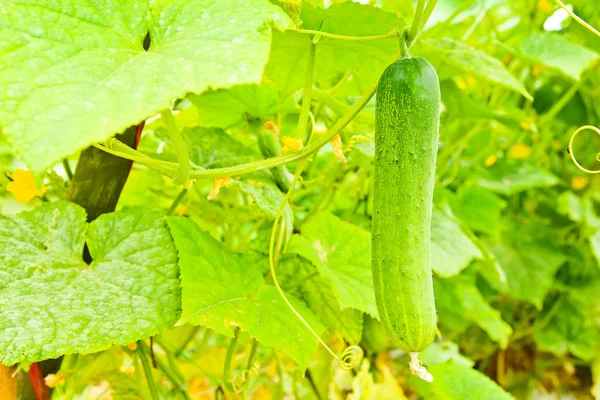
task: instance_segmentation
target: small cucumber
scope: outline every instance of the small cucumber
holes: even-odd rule
[[[415,353],[425,350],[433,341],[436,331],[436,317],[433,288],[430,247],[430,236],[436,155],[438,146],[440,101],[440,84],[435,70],[430,63],[420,57],[408,57],[395,62],[386,69],[380,78],[376,98],[375,165],[372,231],[372,267],[377,305],[382,322],[387,328],[395,345],[407,352]]]
[[[266,123],[263,129],[258,133],[258,144],[262,155],[266,158],[272,158],[282,155],[281,147],[276,134],[273,130],[277,128],[271,123]],[[293,180],[293,174],[289,173],[285,165],[281,165],[270,169],[277,185],[282,192],[287,193],[289,190]]]

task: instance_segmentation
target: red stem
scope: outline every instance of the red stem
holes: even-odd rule
[[[35,392],[36,400],[49,400],[49,395],[48,388],[45,383],[44,378],[40,369],[38,363],[32,363],[29,369],[29,375],[31,383]]]
[[[142,121],[137,127],[136,133],[135,146],[134,148],[136,149],[138,148],[141,136],[145,123],[145,121]],[[132,160],[130,164],[129,173],[130,173],[133,166],[133,162]]]

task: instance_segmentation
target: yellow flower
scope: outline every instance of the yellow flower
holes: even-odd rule
[[[42,191],[38,190],[32,173],[28,170],[17,169],[13,172],[12,177],[13,181],[7,184],[6,189],[12,193],[19,202],[27,202],[34,198],[42,195]]]
[[[340,134],[338,134],[334,136],[332,140],[332,144],[334,152],[335,157],[337,161],[343,163],[347,163],[347,160],[344,155],[342,140]]]
[[[519,159],[525,159],[529,157],[532,151],[532,149],[528,146],[524,144],[520,143],[514,145],[510,147],[509,153],[512,158]]]
[[[491,154],[493,155],[488,156],[484,162],[484,166],[489,167],[493,165],[497,162],[498,158],[495,154]]]
[[[287,136],[282,138],[284,144],[281,150],[284,153],[292,151],[296,151],[300,149],[302,146],[302,144],[300,140],[291,137],[287,137]]]
[[[530,123],[526,121],[521,121],[520,123],[520,127],[525,130],[527,131],[531,131],[532,129],[532,127]]]
[[[588,185],[589,179],[587,176],[576,176],[571,179],[571,185],[572,189],[577,190],[578,190],[582,189]]]
[[[226,186],[232,183],[232,179],[229,177],[222,177],[220,178],[216,178],[214,181],[213,186],[208,196],[207,197],[208,200],[211,200],[217,197],[219,193],[221,188]]]
[[[279,129],[277,125],[272,121],[268,121],[264,123],[263,128],[264,130],[268,130],[273,132],[277,135],[279,135]]]
[[[548,0],[538,0],[537,7],[539,10],[546,14],[550,14],[553,11],[554,7],[552,3]]]

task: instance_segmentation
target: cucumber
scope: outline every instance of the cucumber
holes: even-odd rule
[[[440,86],[436,72],[430,63],[420,57],[409,57],[394,62],[384,72],[379,81],[376,98],[375,162],[374,175],[374,190],[372,228],[372,268],[377,306],[382,321],[396,346],[407,352],[416,353],[424,350],[432,343],[436,332],[436,317],[433,288],[430,247],[430,237],[435,168],[439,132]]]
[[[258,144],[262,155],[266,158],[272,158],[282,155],[281,147],[276,134],[272,129],[276,129],[274,125],[266,123],[262,131],[259,132],[258,137]],[[289,173],[285,165],[281,165],[270,169],[277,185],[282,192],[287,193],[289,190],[293,180],[293,174]]]

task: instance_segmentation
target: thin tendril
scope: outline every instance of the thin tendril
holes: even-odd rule
[[[596,174],[600,173],[600,170],[590,170],[582,166],[576,159],[573,150],[573,143],[575,138],[581,131],[590,129],[594,131],[600,135],[600,129],[594,126],[589,125],[585,125],[577,129],[571,136],[568,147],[568,151],[570,155],[572,160],[578,169],[589,174]],[[595,159],[600,160],[600,152]]]
[[[600,37],[600,31],[599,31],[592,26],[586,22],[572,11],[560,0],[555,0],[555,3],[565,11],[576,21],[585,28],[596,35],[596,36]]]
[[[275,286],[281,297],[293,313],[305,326],[319,342],[334,358],[338,360],[340,367],[345,370],[349,370],[355,367],[359,363],[363,356],[362,348],[356,346],[351,346],[345,349],[340,358],[323,340],[320,336],[301,315],[291,303],[283,291],[278,281],[275,270],[276,264],[274,254],[275,239],[277,235],[278,227],[280,221],[285,207],[286,206],[299,179],[305,164],[305,160],[301,160],[296,169],[293,181],[280,206],[274,221],[270,239],[269,252],[269,262],[271,275]]]
[[[295,29],[298,33],[319,35],[325,37],[335,39],[351,41],[366,41],[373,40],[392,39],[398,37],[399,32],[395,30],[383,35],[365,36],[352,36],[340,35],[322,31],[305,29]]]

